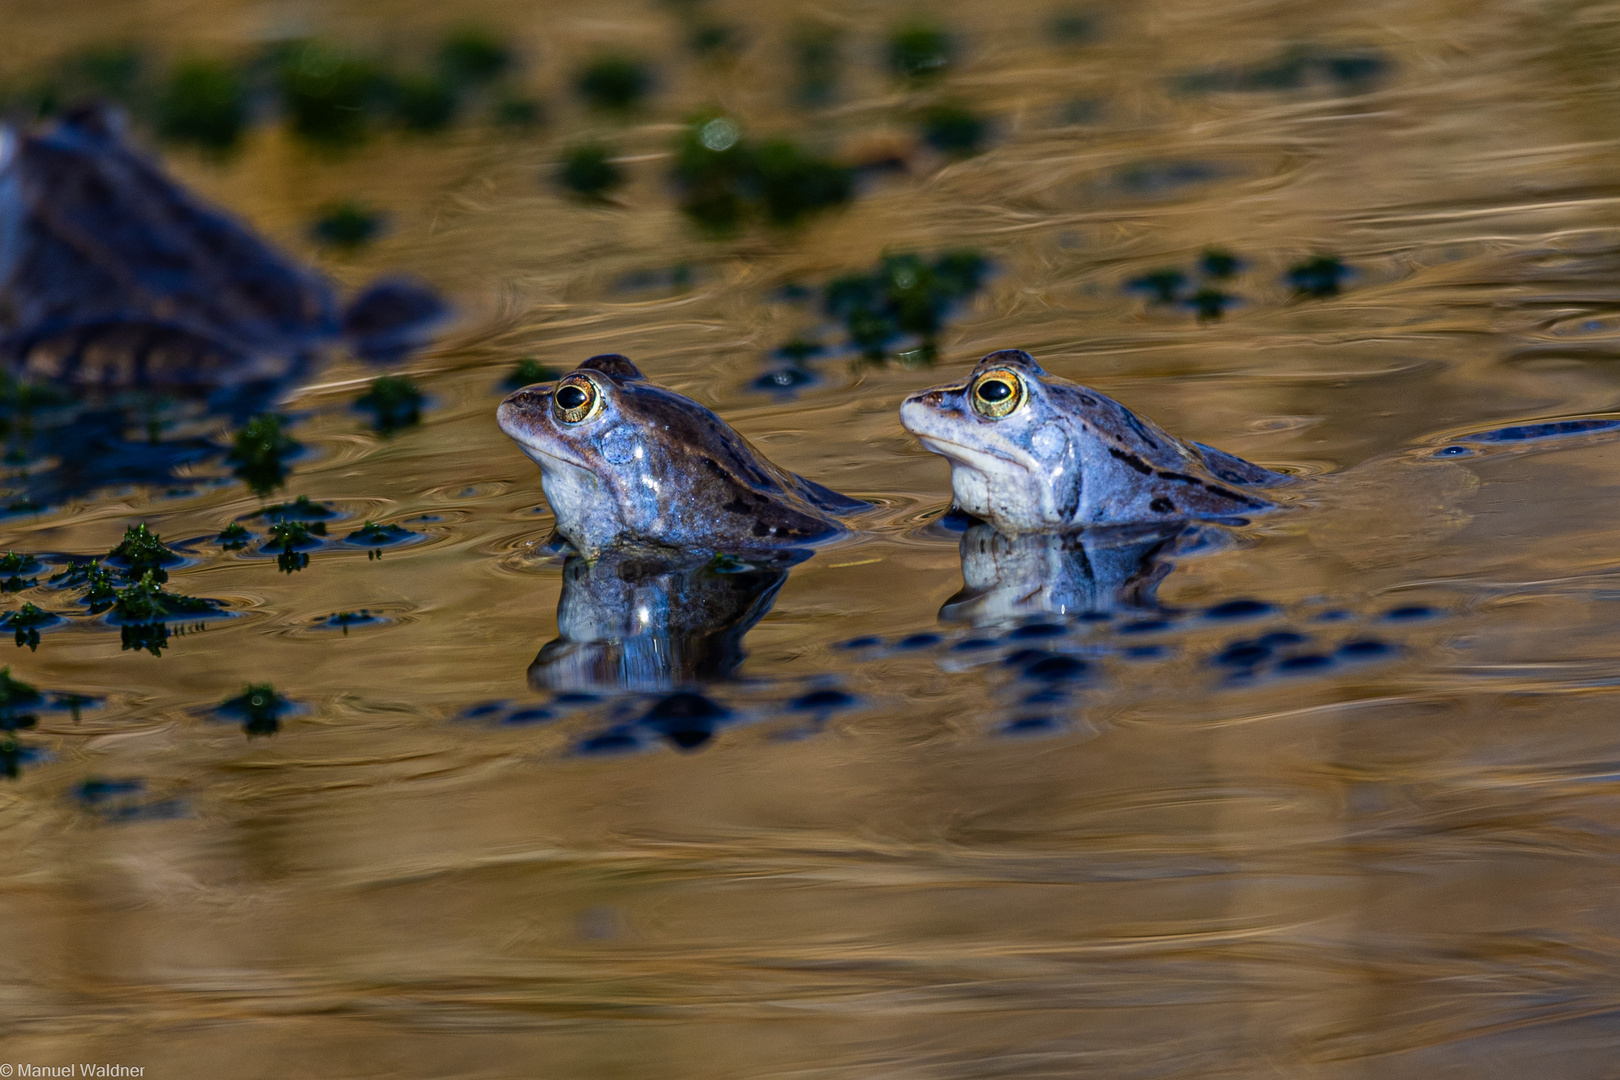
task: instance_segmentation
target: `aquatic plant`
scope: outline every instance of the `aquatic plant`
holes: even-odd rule
[[[594,107],[610,110],[625,111],[640,103],[650,90],[652,82],[648,67],[640,60],[624,55],[607,55],[596,58],[580,71],[576,79],[576,90]]]
[[[1351,271],[1336,255],[1318,255],[1290,267],[1287,273],[1287,280],[1292,285],[1296,297],[1320,299],[1338,295],[1343,281]]]
[[[19,647],[27,647],[32,651],[36,651],[40,640],[39,628],[56,622],[58,618],[29,602],[16,611],[9,614],[0,622],[0,626],[12,629],[14,633],[15,644]]]
[[[602,144],[593,142],[575,145],[566,150],[557,173],[557,181],[566,189],[577,195],[590,200],[600,201],[623,184],[625,179],[624,171],[612,159],[612,151]]]
[[[194,616],[212,613],[217,610],[218,602],[203,598],[195,598],[163,590],[154,574],[148,570],[137,581],[117,591],[112,608],[113,616],[122,623],[136,624],[161,622],[177,616]]]
[[[346,611],[334,613],[322,620],[324,625],[340,628],[344,636],[348,636],[349,628],[356,625],[363,625],[379,621],[379,617],[373,614],[367,609],[361,609],[357,611]]]
[[[336,248],[354,250],[369,243],[382,233],[383,216],[364,204],[355,200],[344,200],[326,205],[321,209],[311,227],[311,236],[319,243]]]
[[[1203,274],[1211,279],[1224,280],[1233,277],[1243,269],[1244,263],[1240,258],[1228,251],[1218,248],[1206,248],[1200,256],[1199,267]]]
[[[737,227],[749,212],[757,212],[774,225],[793,225],[810,214],[846,203],[853,195],[853,169],[810,153],[786,139],[772,139],[756,145],[744,137],[740,126],[728,117],[705,114],[691,121],[678,136],[672,178],[681,196],[681,209],[695,222],[714,231],[725,232]]]
[[[235,68],[221,61],[201,58],[183,59],[171,70],[157,103],[156,125],[160,136],[174,142],[189,143],[216,154],[223,154],[237,147],[248,118],[247,86]]]
[[[150,574],[157,582],[162,583],[168,580],[167,566],[183,561],[181,557],[163,544],[159,535],[149,530],[145,523],[127,528],[122,541],[107,554],[106,561],[123,568],[125,579],[138,582],[143,576]]]
[[[241,694],[228,698],[216,708],[221,714],[240,718],[245,732],[250,736],[274,734],[279,728],[279,718],[293,708],[292,702],[277,692],[270,682],[245,685]]]
[[[356,400],[355,407],[373,414],[373,428],[381,434],[387,435],[419,423],[425,397],[413,381],[404,376],[383,375],[375,379],[367,391]]]
[[[913,254],[886,256],[873,273],[842,276],[828,283],[823,292],[824,311],[843,322],[851,342],[867,360],[881,360],[888,352],[891,344],[906,334],[920,340],[910,359],[921,364],[931,361],[936,347],[935,340],[951,307],[979,290],[989,266],[986,260],[974,251],[949,252],[930,261]]]
[[[38,719],[32,710],[43,704],[43,695],[32,686],[11,676],[11,667],[0,668],[0,731],[11,732],[34,727]]]
[[[224,550],[240,550],[248,546],[252,539],[252,533],[239,522],[232,522],[218,534],[217,539]]]
[[[420,134],[436,133],[449,126],[455,119],[461,103],[456,86],[444,77],[431,73],[395,75],[387,81],[385,94],[392,119],[404,130]]]
[[[949,35],[942,29],[929,23],[915,22],[898,28],[891,34],[888,50],[889,65],[895,74],[911,80],[919,81],[936,77],[948,69],[952,58],[953,44]]]
[[[418,534],[395,524],[380,524],[367,520],[363,527],[348,534],[344,541],[353,544],[369,547],[377,547],[395,544]]]
[[[49,579],[48,584],[60,588],[73,588],[82,587],[86,590],[82,598],[90,607],[91,613],[98,613],[110,607],[116,595],[118,586],[116,576],[98,560],[91,560],[86,562],[74,563]]]
[[[306,495],[300,495],[291,502],[274,504],[263,508],[257,516],[261,516],[270,521],[280,521],[284,520],[314,522],[327,520],[339,515],[329,504],[314,502]]]
[[[453,29],[445,38],[438,51],[438,68],[446,78],[459,85],[477,86],[491,82],[514,67],[515,56],[491,29],[476,25],[465,25]]]
[[[921,114],[919,125],[923,139],[926,143],[942,153],[958,157],[967,157],[979,153],[989,127],[984,119],[965,106],[953,103],[944,103],[930,107]]]
[[[1174,268],[1161,268],[1130,280],[1127,284],[1127,289],[1146,294],[1152,302],[1163,304],[1172,304],[1178,299],[1181,291],[1187,283],[1187,277],[1181,270]]]
[[[276,81],[282,108],[292,133],[310,142],[335,150],[350,147],[366,139],[369,113],[384,84],[378,68],[367,59],[320,42],[302,42],[286,48],[281,55]]]
[[[32,555],[15,553],[9,550],[4,557],[0,559],[0,574],[6,575],[4,581],[0,581],[0,591],[14,592],[37,585],[37,578],[25,578],[21,575],[35,573],[42,568],[42,564]]]
[[[309,559],[306,549],[318,546],[319,542],[317,538],[326,536],[325,522],[310,522],[287,520],[273,522],[263,547],[264,551],[277,551],[277,566],[280,571],[290,574],[308,567]]]
[[[252,417],[234,437],[232,447],[226,458],[234,467],[234,475],[243,480],[256,494],[263,496],[285,483],[287,472],[285,460],[303,448],[284,431],[286,419],[272,412]]]
[[[556,380],[559,376],[560,372],[542,363],[535,356],[521,358],[509,372],[504,381],[504,385],[511,389],[518,389],[529,385]]]
[[[514,92],[508,91],[498,96],[490,107],[490,120],[498,126],[516,129],[524,129],[536,126],[544,120],[544,110],[540,102],[530,97]]]
[[[795,33],[792,44],[797,77],[795,95],[799,103],[806,106],[818,106],[830,103],[835,98],[840,70],[839,37],[836,29],[823,25],[805,25]]]
[[[1193,293],[1186,302],[1195,312],[1200,321],[1218,320],[1222,317],[1226,308],[1236,300],[1233,296],[1211,287],[1206,286]]]

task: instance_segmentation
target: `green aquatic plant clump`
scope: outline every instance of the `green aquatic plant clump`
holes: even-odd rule
[[[923,140],[930,146],[944,154],[963,158],[979,154],[990,127],[983,118],[964,105],[953,103],[943,103],[929,108],[920,115],[919,126]]]
[[[853,346],[868,360],[882,360],[895,342],[908,334],[917,340],[916,348],[905,353],[907,358],[926,363],[932,359],[937,349],[936,339],[951,308],[979,291],[990,264],[977,252],[964,250],[942,254],[931,261],[914,254],[886,256],[872,273],[842,276],[828,283],[823,292],[823,310],[843,323]]]
[[[162,137],[173,142],[188,143],[215,154],[225,154],[237,147],[248,119],[248,88],[240,73],[228,63],[214,59],[190,58],[179,61],[170,72],[157,104],[157,130]]]
[[[285,432],[286,419],[276,414],[267,413],[252,417],[234,437],[232,448],[227,455],[227,461],[234,466],[234,475],[241,479],[257,494],[263,496],[284,484],[288,473],[285,460],[300,451],[303,446]]]
[[[810,215],[848,202],[854,194],[854,173],[852,168],[806,151],[788,139],[775,139],[756,144],[745,137],[740,126],[728,117],[703,114],[687,125],[678,138],[672,178],[681,196],[681,208],[694,222],[718,233],[733,230],[751,214],[757,214],[775,226],[790,226]]]
[[[277,567],[282,572],[290,574],[306,568],[309,563],[307,549],[319,546],[319,537],[327,536],[325,522],[317,521],[278,520],[271,524],[268,536],[264,544],[264,550],[277,552]]]
[[[345,540],[349,543],[369,547],[376,547],[397,544],[418,534],[395,524],[379,524],[368,520],[363,527],[348,534]]]
[[[1324,299],[1337,295],[1341,290],[1342,283],[1350,274],[1350,268],[1337,256],[1324,254],[1312,257],[1295,265],[1288,270],[1287,278],[1297,298]]]
[[[57,621],[57,617],[29,602],[16,611],[9,614],[0,623],[0,627],[12,629],[16,646],[28,648],[35,652],[40,642],[40,627],[49,625]]]
[[[44,703],[43,695],[36,688],[12,676],[8,666],[0,669],[0,731],[11,732],[34,727],[38,718],[32,711]]]
[[[228,525],[218,534],[217,539],[224,550],[241,550],[248,546],[251,542],[253,534],[239,522],[233,522]]]
[[[383,215],[357,200],[343,200],[325,206],[319,212],[311,228],[311,235],[318,243],[341,250],[352,251],[369,244],[381,234],[383,227]]]
[[[385,95],[391,117],[398,126],[410,133],[431,134],[444,130],[454,122],[461,105],[457,87],[445,78],[435,73],[409,73],[394,76],[387,80]]]
[[[588,103],[597,108],[615,111],[626,111],[641,103],[652,87],[651,71],[643,61],[627,55],[604,55],[593,60],[578,72],[575,83],[577,91]]]
[[[179,555],[163,544],[159,535],[149,530],[145,523],[127,528],[122,541],[107,554],[106,561],[122,567],[127,580],[137,581],[149,573],[159,584],[168,581],[167,566],[183,561]]]
[[[509,372],[503,382],[508,389],[517,389],[538,383],[553,381],[559,377],[559,371],[544,364],[534,356],[521,358]]]
[[[557,172],[557,181],[565,189],[575,195],[591,201],[604,201],[606,196],[623,185],[625,178],[624,170],[612,160],[612,151],[603,144],[592,142],[572,146],[566,150]]]
[[[281,54],[277,74],[277,87],[282,110],[293,133],[312,143],[332,149],[347,149],[363,141],[368,135],[368,119],[385,85],[381,71],[373,62],[345,50],[323,43],[310,41],[291,45]]]
[[[216,601],[164,591],[153,573],[147,572],[137,581],[119,590],[112,605],[113,615],[121,622],[132,624],[146,624],[166,621],[175,617],[204,615],[216,611],[219,605]]]
[[[888,56],[890,68],[897,76],[916,81],[931,79],[945,73],[952,61],[953,41],[946,31],[930,23],[915,22],[899,28],[892,33],[889,43]]]
[[[438,54],[438,66],[447,78],[459,84],[473,86],[487,84],[497,79],[515,66],[516,58],[512,51],[506,47],[492,29],[476,25],[465,25],[451,31],[440,46]]]
[[[409,377],[385,375],[375,379],[367,391],[355,401],[356,408],[372,413],[374,430],[387,435],[420,423],[422,407],[426,399],[415,383]]]
[[[279,728],[279,718],[292,709],[292,702],[277,692],[270,682],[245,685],[242,694],[226,699],[217,708],[222,714],[241,718],[245,732],[250,736],[274,734]]]

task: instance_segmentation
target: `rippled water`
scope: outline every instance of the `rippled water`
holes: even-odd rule
[[[392,216],[389,236],[327,270],[346,283],[408,270],[449,292],[464,314],[449,338],[408,365],[431,398],[423,426],[385,440],[348,406],[372,371],[340,359],[284,400],[306,447],[286,491],[333,505],[332,539],[291,575],[255,549],[223,553],[213,535],[262,504],[216,463],[195,466],[195,484],[110,491],[3,524],[3,546],[43,554],[98,554],[143,520],[190,557],[172,584],[230,607],[154,656],[121,649],[117,630],[79,616],[8,658],[17,678],[100,703],[42,714],[18,777],[0,788],[0,1041],[7,1062],[117,1061],[179,1076],[1612,1076],[1617,1052],[1620,607],[1620,441],[1601,432],[1514,442],[1471,437],[1517,422],[1609,414],[1620,396],[1620,141],[1613,79],[1620,20],[1603,4],[1159,4],[1100,8],[1090,43],[1054,44],[1044,3],[934,5],[966,48],[949,88],[995,117],[988,153],[869,176],[855,205],[792,232],[708,241],[681,220],[662,178],[676,122],[715,101],[757,132],[788,130],[856,155],[903,143],[909,98],[873,62],[899,7],[847,3],[820,14],[846,28],[846,83],[832,106],[795,112],[783,76],[789,15],[716,4],[747,44],[734,63],[703,65],[680,52],[672,9],[647,5],[484,5],[485,17],[520,29],[552,119],[538,134],[381,141],[328,161],[265,129],[230,163],[170,156],[183,179],[300,251],[315,207],[359,193]],[[876,503],[856,534],[787,571],[675,580],[566,571],[582,620],[658,603],[713,630],[688,657],[647,645],[557,644],[564,560],[550,550],[537,473],[492,422],[504,375],[525,354],[563,367],[602,350],[628,353],[654,378],[715,408],[781,464]],[[1096,537],[1086,552],[1004,548],[943,521],[948,470],[898,427],[898,400],[1006,346],[1113,395],[1181,434],[1305,476],[1280,515],[1176,538]],[[951,322],[936,371],[814,360],[820,380],[788,399],[754,389],[772,349],[821,320],[782,289],[868,268],[884,253],[966,247],[993,260],[989,287]],[[105,35],[216,45],[294,26],[378,41],[439,27],[441,14],[415,5],[11,4],[2,9],[19,58]],[[661,88],[645,115],[615,128],[568,101],[568,58],[608,43],[658,56]],[[1215,244],[1246,259],[1225,320],[1149,305],[1125,283]],[[630,160],[632,183],[614,206],[570,204],[542,182],[569,139],[607,130]],[[273,737],[249,738],[214,706],[264,680],[297,703]],[[1283,272],[1318,251],[1354,268],[1339,298],[1292,301]],[[1301,42],[1323,54],[1382,57],[1371,77],[1267,76]],[[370,518],[406,525],[423,538],[376,557],[334,541]],[[659,696],[687,675],[725,716]],[[68,610],[44,588],[8,598]],[[568,694],[629,677],[633,691]]]

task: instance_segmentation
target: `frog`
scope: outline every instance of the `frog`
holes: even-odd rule
[[[908,395],[900,407],[900,423],[927,449],[949,460],[955,506],[1010,537],[1039,533],[1071,533],[1098,526],[1200,521],[1233,522],[1276,509],[1277,503],[1256,490],[1289,483],[1293,479],[1214,448],[1177,438],[1103,393],[1045,372],[1028,352],[1011,348],[984,355],[965,381]]]
[[[849,531],[839,517],[865,509],[869,505],[776,466],[714,412],[680,393],[648,381],[632,361],[619,353],[591,356],[555,382],[534,384],[511,393],[497,408],[497,424],[541,470],[541,486],[555,518],[557,533],[588,559],[615,548],[716,555],[806,547],[836,538]]]
[[[389,364],[423,344],[452,312],[431,288],[406,278],[385,278],[364,289],[341,311],[335,290],[324,275],[288,256],[234,216],[184,188],[136,144],[119,109],[87,103],[31,128],[0,124],[0,356],[20,378],[71,387],[79,397],[149,388],[168,393],[208,395],[222,388],[282,381],[301,375],[318,351],[341,342],[362,359]]]

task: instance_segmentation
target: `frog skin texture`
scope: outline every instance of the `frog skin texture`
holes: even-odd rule
[[[1205,445],[1180,440],[1101,393],[1046,373],[1026,352],[1005,349],[982,358],[966,382],[925,390],[906,398],[900,410],[901,423],[928,449],[950,460],[955,506],[1012,537],[1033,533],[1065,533],[1099,525],[1142,524],[1202,520],[1229,520],[1270,510],[1276,504],[1251,490],[1291,479]]]
[[[538,384],[515,391],[498,407],[497,423],[542,470],[542,487],[557,521],[557,531],[589,558],[611,548],[647,548],[691,554],[738,554],[804,546],[836,537],[846,530],[834,515],[862,510],[867,505],[775,466],[713,412],[680,394],[648,382],[629,359],[613,353],[589,358],[554,384]]]

